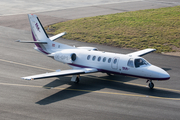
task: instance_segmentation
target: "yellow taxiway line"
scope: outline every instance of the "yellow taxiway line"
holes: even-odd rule
[[[85,90],[77,89],[59,88],[61,87],[49,87],[52,89],[68,90],[76,91],[87,92],[101,93],[108,94],[112,94],[121,95],[130,96],[143,97],[156,98],[163,99],[176,100],[180,100],[180,98],[172,98],[160,97],[152,96],[144,95],[128,94],[122,93],[112,92],[96,91]],[[20,65],[24,66],[29,67],[45,70],[51,71],[55,71],[56,70],[41,67],[30,65],[25,64],[11,61],[0,59],[0,61],[13,64]],[[107,79],[96,77],[87,76],[83,75],[85,77],[87,77],[101,80],[108,81],[116,82],[130,85],[134,85],[138,86],[145,87],[145,85],[137,84],[135,83],[125,82],[114,80]],[[26,85],[20,84],[3,83],[2,83],[0,83],[0,85],[4,85],[19,86],[24,87],[22,86],[27,87],[33,87],[42,88],[43,86]],[[167,88],[155,87],[156,89],[165,90],[177,92],[180,92],[180,90],[172,89]]]
[[[55,71],[56,70],[45,68],[40,67],[31,65],[20,63],[11,61],[0,59],[0,61],[13,64],[24,66],[34,68],[45,70],[51,71]]]

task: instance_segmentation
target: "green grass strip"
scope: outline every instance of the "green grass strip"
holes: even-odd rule
[[[142,49],[149,48],[153,48],[157,49],[157,52],[180,52],[180,6],[175,6],[177,7],[172,7],[156,9],[152,9],[135,11],[106,15],[77,19],[59,23],[49,26],[48,34],[54,35],[64,31],[68,33],[62,38],[81,41],[86,42],[95,43],[124,48]]]

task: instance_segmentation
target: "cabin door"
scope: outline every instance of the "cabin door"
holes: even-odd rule
[[[118,57],[114,57],[112,62],[111,65],[112,69],[113,69],[117,70],[118,68],[119,58]]]

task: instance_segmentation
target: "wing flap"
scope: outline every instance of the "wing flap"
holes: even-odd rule
[[[132,56],[139,56],[140,57],[150,53],[154,51],[156,51],[156,49],[153,49],[149,48],[147,49],[146,49],[135,52],[127,54],[127,55]]]
[[[65,76],[69,75],[82,74],[88,73],[97,72],[97,69],[91,68],[85,68],[81,69],[77,69],[65,70],[57,72],[53,72],[42,74],[35,75],[24,77],[22,77],[22,79],[29,80],[40,79],[54,77]]]

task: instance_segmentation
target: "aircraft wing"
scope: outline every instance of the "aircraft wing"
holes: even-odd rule
[[[29,80],[39,79],[46,78],[54,77],[65,76],[69,75],[84,74],[89,73],[98,72],[98,70],[94,68],[83,68],[81,69],[73,69],[60,71],[56,72],[52,72],[48,73],[35,75],[24,77],[22,77],[22,79]]]
[[[146,49],[135,52],[127,54],[127,55],[132,56],[139,56],[140,57],[150,53],[154,51],[156,51],[156,49],[153,49],[149,48],[147,49]]]

